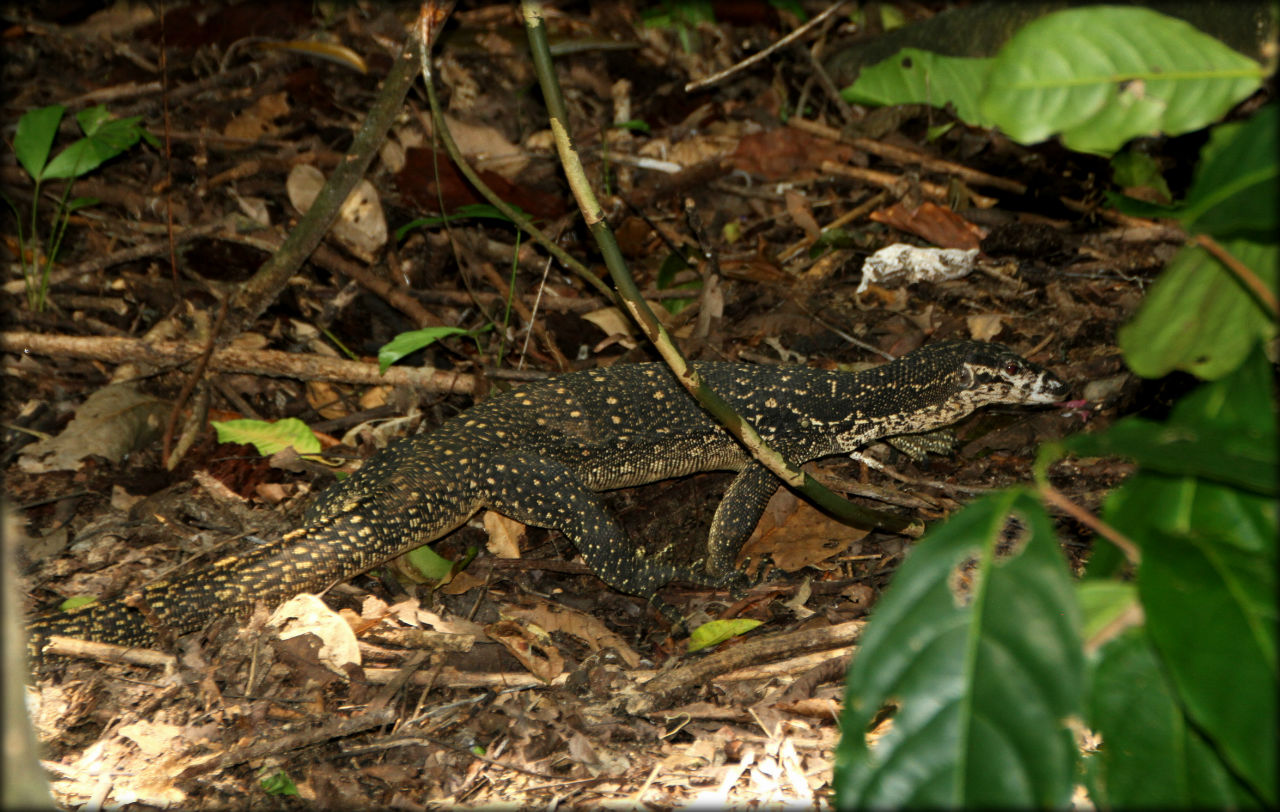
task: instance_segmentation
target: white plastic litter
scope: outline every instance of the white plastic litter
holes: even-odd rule
[[[901,243],[888,246],[876,252],[864,262],[862,279],[856,292],[860,294],[870,285],[890,282],[909,284],[921,281],[942,281],[960,278],[969,274],[974,268],[978,250],[923,248]]]

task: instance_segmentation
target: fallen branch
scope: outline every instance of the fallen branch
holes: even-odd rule
[[[302,354],[271,350],[228,347],[214,350],[208,362],[210,371],[367,385],[409,385],[425,391],[441,393],[470,394],[476,391],[476,379],[473,375],[421,367],[391,366],[384,375],[379,373],[377,365],[311,354]],[[130,338],[51,335],[19,331],[0,333],[0,351],[96,360],[111,363],[144,363],[156,366],[175,366],[197,360],[204,348],[197,342],[151,342]]]

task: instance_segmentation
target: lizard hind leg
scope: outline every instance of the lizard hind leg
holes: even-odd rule
[[[530,455],[508,454],[490,460],[481,479],[487,494],[487,506],[511,518],[531,525],[559,530],[572,541],[591,570],[610,586],[622,592],[646,598],[668,617],[672,617],[655,593],[673,579],[687,577],[685,569],[647,553],[631,541],[617,522],[607,511],[601,498],[586,486],[574,472],[561,463]]]
[[[719,586],[746,586],[749,580],[736,562],[743,545],[752,534],[772,496],[781,484],[777,477],[758,462],[752,462],[740,472],[731,483],[715,513],[708,540],[708,554],[706,569]]]

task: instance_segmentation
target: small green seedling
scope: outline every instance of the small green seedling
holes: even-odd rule
[[[19,242],[29,307],[42,312],[46,303],[49,277],[72,213],[98,202],[97,198],[81,197],[68,199],[72,183],[66,185],[55,212],[42,259],[39,252],[40,245],[37,216],[40,187],[47,180],[73,180],[91,172],[145,138],[152,146],[159,146],[158,140],[139,125],[141,117],[111,119],[105,107],[97,106],[80,111],[74,116],[85,136],[67,147],[50,160],[54,139],[66,109],[59,104],[26,112],[19,120],[14,140],[14,151],[19,163],[34,181],[34,191],[30,217],[31,250],[29,254],[22,226],[23,215],[11,200],[4,198],[17,217]]]

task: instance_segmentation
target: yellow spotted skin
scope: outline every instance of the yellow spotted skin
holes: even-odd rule
[[[724,583],[733,578],[736,555],[780,482],[750,456],[691,399],[662,364],[635,364],[570,373],[492,397],[429,433],[402,440],[371,457],[358,472],[320,495],[308,511],[305,526],[248,553],[224,558],[184,575],[153,583],[127,598],[36,619],[30,627],[34,649],[51,633],[135,646],[153,646],[165,636],[196,631],[218,614],[246,615],[256,603],[274,605],[302,591],[316,592],[456,529],[480,508],[490,508],[524,523],[558,530],[571,539],[592,571],[613,588],[658,602],[655,592],[676,577],[703,583]],[[1063,399],[1067,387],[1059,378],[998,345],[959,340],[932,345],[877,368],[857,373],[713,362],[696,364],[704,379],[793,464],[847,452],[880,438],[934,431],[989,403],[1048,403]],[[642,554],[605,509],[597,493],[710,470],[738,471],[713,519],[704,572]]]

